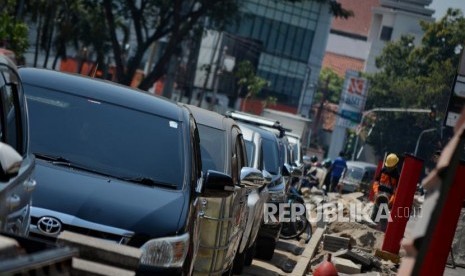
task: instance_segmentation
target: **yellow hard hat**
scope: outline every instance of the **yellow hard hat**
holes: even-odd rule
[[[392,153],[390,154],[386,157],[385,164],[385,166],[390,168],[396,166],[399,160],[399,159],[396,154]]]

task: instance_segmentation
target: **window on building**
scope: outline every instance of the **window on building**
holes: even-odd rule
[[[380,39],[384,41],[390,41],[391,39],[393,28],[388,26],[382,26],[381,34],[380,35]]]

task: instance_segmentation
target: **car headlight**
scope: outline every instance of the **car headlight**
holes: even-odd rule
[[[188,252],[189,246],[189,233],[184,234],[179,236],[162,238],[153,239],[148,241],[141,247],[142,252],[141,261],[140,259],[141,264],[146,265],[162,267],[181,267],[183,264]]]

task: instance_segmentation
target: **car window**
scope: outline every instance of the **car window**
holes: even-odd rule
[[[277,175],[280,171],[279,170],[280,166],[279,165],[279,154],[277,144],[276,142],[271,140],[263,139],[262,144],[263,161],[264,165],[264,169],[270,173],[271,174]]]
[[[347,171],[345,175],[345,178],[350,180],[357,181],[361,181],[363,177],[364,174],[362,173],[364,172],[363,169],[356,167],[349,167],[348,166]]]
[[[205,174],[209,170],[214,170],[222,172],[225,172],[225,137],[224,131],[218,129],[203,125],[198,124],[199,133],[200,139],[200,143],[202,163],[202,168]]]
[[[183,128],[181,122],[123,107],[78,96],[25,85],[25,89],[30,116],[31,150],[36,154],[43,154],[63,157],[76,164],[81,165],[101,173],[123,178],[149,178],[161,184],[178,187],[182,187],[184,166]]]
[[[18,153],[23,154],[25,153],[25,149],[23,145],[25,141],[23,138],[22,123],[22,119],[20,113],[18,89],[20,89],[18,79],[16,75],[10,73],[10,70],[5,66],[0,66],[2,80],[0,83],[0,89],[2,105],[1,108],[2,113],[1,128],[1,137],[2,141],[12,146]]]
[[[244,140],[248,159],[248,166],[251,167],[253,166],[253,159],[255,151],[255,144],[253,142],[246,140]]]

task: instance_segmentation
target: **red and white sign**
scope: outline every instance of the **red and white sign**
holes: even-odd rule
[[[357,71],[348,70],[346,73],[345,81],[343,90],[341,95],[341,99],[339,107],[339,114],[350,112],[355,113],[360,113],[364,110],[366,98],[368,83],[367,79],[360,77]],[[339,117],[337,121],[337,125],[346,128],[354,128],[359,124],[347,118]]]

